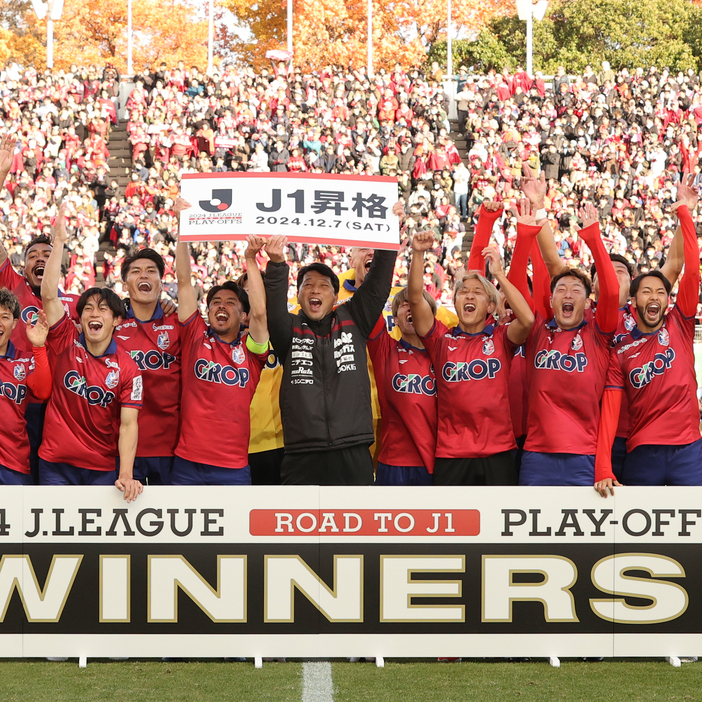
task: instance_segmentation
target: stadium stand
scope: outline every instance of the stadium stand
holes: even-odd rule
[[[610,75],[586,70],[583,76],[569,76],[561,69],[548,87],[541,75],[532,80],[523,72],[471,76],[461,69],[454,99],[432,77],[417,70],[381,70],[373,77],[329,67],[313,72],[224,68],[211,78],[182,64],[139,72],[125,105],[118,105],[121,76],[111,67],[77,67],[44,73],[12,66],[0,72],[0,113],[5,129],[17,132],[18,146],[10,176],[0,196],[0,233],[16,266],[21,266],[21,249],[33,234],[47,230],[61,198],[69,200],[70,255],[64,263],[66,290],[79,293],[95,280],[123,293],[119,270],[125,255],[150,244],[173,263],[175,223],[172,207],[182,173],[197,171],[300,171],[396,175],[410,219],[409,230],[432,229],[437,242],[426,272],[426,288],[441,302],[450,306],[453,279],[469,252],[475,214],[483,199],[516,202],[522,164],[544,169],[549,185],[547,199],[560,255],[576,266],[588,267],[591,262],[576,233],[576,209],[581,197],[595,199],[608,247],[646,270],[660,266],[677,225],[667,207],[675,200],[675,185],[683,169],[695,173],[695,186],[700,184],[698,127],[702,120],[702,86],[695,72],[674,75],[654,68]],[[194,247],[193,271],[206,290],[224,279],[239,277],[243,267],[243,245],[209,243]],[[340,274],[350,266],[348,253],[342,249],[292,244],[293,272],[311,260],[323,260]],[[505,214],[493,233],[509,259],[516,235],[516,220]],[[407,259],[400,257],[396,268],[395,283],[406,283]],[[449,121],[451,100],[455,100],[458,120]],[[174,283],[166,288],[174,297],[178,294]],[[125,108],[127,123],[116,117]],[[693,217],[699,232],[700,211]]]

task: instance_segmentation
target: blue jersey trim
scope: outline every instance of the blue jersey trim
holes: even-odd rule
[[[99,356],[94,355],[88,350],[85,338],[84,333],[79,334],[79,342],[88,353],[95,358],[102,358],[108,355],[113,355],[117,353],[117,346],[113,337],[105,352]]]
[[[160,304],[157,301],[155,312],[149,320],[141,320],[135,317],[132,306],[129,308],[126,315],[127,319],[134,319],[138,322],[143,323],[147,323],[156,320],[163,319],[164,315]]]

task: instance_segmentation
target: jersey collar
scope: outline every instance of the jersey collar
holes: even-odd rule
[[[208,324],[208,329],[207,334],[223,345],[227,345],[231,347],[235,346],[241,343],[242,338],[242,334],[246,327],[240,326],[239,334],[235,340],[231,342],[227,342],[220,338],[212,329]]]
[[[10,360],[14,360],[16,356],[16,350],[14,344],[10,341],[9,340],[7,350],[5,356],[1,357],[2,358]]]
[[[462,335],[470,337],[475,337],[483,335],[486,336],[491,336],[494,332],[495,326],[492,324],[487,324],[481,332],[476,333],[472,334],[464,331],[458,326],[452,328],[451,332],[454,337],[460,336]]]
[[[640,339],[644,337],[649,337],[658,334],[666,326],[665,321],[666,323],[665,317],[663,324],[660,328],[655,331],[647,333],[643,332],[636,325],[630,332],[633,339],[636,340]]]
[[[134,319],[139,322],[148,322],[163,319],[164,315],[160,304],[157,302],[156,308],[150,320],[140,320],[135,317],[132,306],[127,310],[127,319]]]
[[[413,351],[422,352],[426,353],[426,349],[421,349],[410,344],[402,338],[400,338],[399,343],[403,349],[409,351]]]
[[[579,325],[570,329],[566,330],[561,329],[558,325],[554,316],[548,323],[547,321],[547,325],[551,330],[558,331],[576,331],[580,329],[587,324],[587,320],[583,319]]]
[[[115,341],[113,337],[110,342],[110,343],[105,352],[100,356],[92,356],[95,358],[100,358],[117,353],[117,346]],[[84,333],[79,334],[79,342],[86,352],[90,353],[87,347]],[[91,356],[94,354],[90,354]]]
[[[346,279],[343,284],[344,288],[349,291],[351,292],[355,292],[357,291],[357,287],[355,285],[355,279],[352,281],[348,279]]]

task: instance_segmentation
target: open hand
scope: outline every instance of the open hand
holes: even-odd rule
[[[594,224],[599,223],[599,214],[596,208],[589,202],[585,202],[579,211],[579,215],[583,223],[582,229],[585,229]]]
[[[6,174],[10,171],[14,157],[14,154],[16,142],[16,137],[7,133],[0,139],[0,174]]]
[[[26,326],[26,335],[33,347],[41,347],[45,345],[49,330],[49,325],[46,313],[42,310],[38,310],[34,323],[27,321]]]
[[[502,263],[500,252],[494,244],[483,249],[482,254],[489,265],[489,270],[493,278],[497,278],[504,273]]]
[[[677,187],[677,202],[671,207],[675,211],[679,207],[683,205],[687,206],[690,211],[694,211],[699,198],[699,192],[693,187],[694,175],[689,173],[684,173]]]
[[[510,208],[510,212],[516,217],[518,223],[531,226],[536,225],[535,213],[537,209],[528,198],[523,198]]]
[[[529,166],[525,163],[522,168],[523,175],[520,181],[520,186],[523,193],[537,209],[543,208],[545,197],[547,190],[547,186],[544,169],[542,170],[538,180]]]

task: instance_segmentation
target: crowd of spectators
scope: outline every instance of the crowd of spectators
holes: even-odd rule
[[[146,244],[158,250],[168,262],[166,293],[178,298],[172,270],[176,225],[173,208],[183,173],[236,171],[313,172],[396,176],[409,219],[409,231],[433,230],[437,244],[426,270],[426,287],[439,301],[450,306],[453,277],[465,261],[472,234],[474,215],[483,200],[517,201],[523,164],[544,172],[548,182],[547,204],[560,254],[574,266],[590,267],[590,255],[576,234],[577,211],[583,198],[596,204],[608,246],[645,270],[658,266],[665,257],[677,223],[668,206],[675,201],[675,186],[683,170],[692,172],[700,185],[702,83],[693,70],[676,74],[655,69],[613,72],[605,61],[597,74],[589,66],[581,76],[569,76],[563,67],[547,82],[539,73],[533,80],[522,70],[474,76],[461,66],[454,91],[449,90],[437,63],[427,70],[381,69],[371,78],[357,71],[333,66],[309,73],[280,63],[260,72],[228,66],[209,77],[196,68],[159,66],[139,73],[124,105],[119,104],[120,74],[110,66],[40,72],[11,65],[0,71],[0,130],[17,134],[17,149],[11,173],[0,196],[0,235],[18,268],[23,247],[31,236],[48,230],[60,199],[69,201],[70,256],[65,259],[66,290],[81,292],[100,275],[121,294],[120,267],[125,255]],[[193,273],[206,290],[223,279],[236,279],[243,270],[243,244],[211,242],[194,247]],[[122,190],[109,166],[109,139],[124,107],[133,162],[129,184]],[[340,274],[349,267],[349,254],[343,248],[291,244],[294,269],[316,259],[327,263]],[[494,236],[509,258],[516,234],[516,220],[507,212],[495,227]],[[396,284],[406,283],[408,260],[400,255],[396,268]],[[117,252],[96,260],[100,241],[112,241]],[[456,106],[459,124],[448,122],[452,100]],[[694,220],[702,228],[699,211]]]

